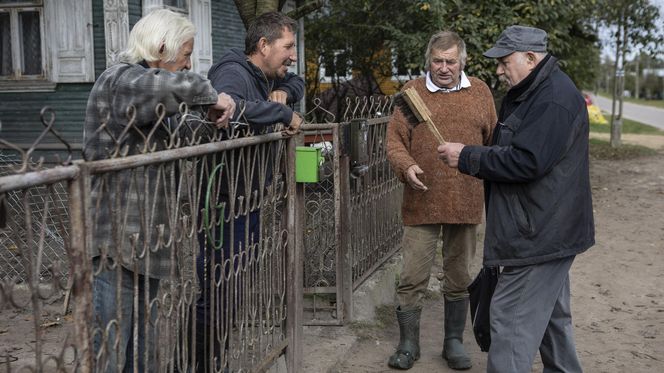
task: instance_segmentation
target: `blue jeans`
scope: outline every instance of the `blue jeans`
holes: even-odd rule
[[[93,346],[96,357],[103,347],[104,353],[98,358],[96,371],[103,372],[117,372],[118,365],[123,372],[134,372],[134,350],[136,346],[138,372],[156,371],[155,360],[155,325],[157,314],[156,310],[150,310],[149,315],[150,322],[146,322],[146,308],[151,300],[156,297],[160,280],[137,274],[137,303],[134,305],[134,273],[124,268],[120,269],[121,288],[117,288],[118,274],[117,269],[103,269],[93,280],[93,321],[95,329],[99,329],[94,333]],[[94,257],[93,262],[93,269],[97,269],[101,262],[100,257]],[[134,324],[138,327],[137,345],[134,347]],[[149,300],[145,300],[146,284]],[[144,358],[147,351],[148,361],[147,366]],[[104,334],[108,328],[108,336],[104,340]],[[119,291],[119,304],[116,295]]]

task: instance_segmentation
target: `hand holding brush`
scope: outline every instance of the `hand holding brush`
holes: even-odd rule
[[[447,143],[436,127],[431,118],[431,113],[424,103],[415,89],[411,87],[404,90],[395,95],[394,100],[395,105],[399,108],[406,118],[408,122],[415,126],[423,122],[424,122],[441,146]]]

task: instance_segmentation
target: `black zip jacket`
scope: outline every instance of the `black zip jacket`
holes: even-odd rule
[[[594,228],[589,171],[588,142],[589,122],[584,99],[569,77],[560,70],[554,57],[547,56],[530,75],[508,92],[501,107],[499,121],[494,132],[492,146],[465,146],[460,154],[459,171],[483,179],[485,183],[487,221],[484,248],[484,264],[488,266],[513,266],[530,265],[579,254],[594,245]]]

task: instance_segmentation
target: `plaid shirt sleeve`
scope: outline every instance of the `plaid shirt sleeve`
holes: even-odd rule
[[[208,80],[195,73],[189,72],[171,72],[160,69],[147,69],[139,65],[128,65],[129,67],[119,71],[112,80],[110,85],[113,95],[113,108],[123,115],[132,104],[136,110],[136,121],[138,125],[145,124],[151,124],[156,119],[155,108],[160,103],[164,105],[168,117],[178,112],[180,103],[184,103],[190,106],[213,104],[217,102],[217,93]]]
[[[166,118],[178,113],[181,102],[191,107],[209,105],[217,102],[217,93],[208,80],[198,74],[190,72],[170,72],[160,69],[146,68],[138,64],[120,63],[109,68],[98,78],[89,95],[84,126],[84,155],[87,160],[107,158],[109,151],[119,145],[115,142],[130,122],[137,127],[153,127],[157,120],[156,107],[160,104],[164,105]]]
[[[188,72],[170,72],[158,69],[149,69],[137,64],[127,64],[121,63],[106,70],[97,80],[88,99],[84,129],[84,156],[87,161],[122,156],[113,151],[126,147],[129,154],[134,154],[144,148],[145,134],[165,123],[157,123],[156,105],[163,104],[167,118],[179,112],[181,102],[191,107],[209,105],[217,102],[217,93],[208,80],[197,74]],[[129,268],[133,268],[132,261],[139,261],[139,272],[156,278],[166,278],[171,272],[171,250],[176,250],[173,244],[148,251],[149,261],[140,258],[138,254],[146,247],[153,247],[159,240],[159,234],[169,237],[172,230],[168,214],[177,202],[168,193],[163,183],[159,183],[159,175],[176,172],[173,165],[166,164],[144,168],[134,168],[110,174],[95,175],[91,182],[89,214],[92,218],[92,242],[88,249],[92,258],[104,252]],[[164,141],[164,131],[156,131],[151,141],[161,145]],[[140,131],[126,130],[129,125],[140,127]],[[177,241],[164,238],[164,243]]]

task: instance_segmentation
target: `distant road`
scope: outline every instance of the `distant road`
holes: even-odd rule
[[[623,105],[623,117],[632,120],[646,124],[664,130],[664,109],[648,106],[624,102]],[[593,103],[599,107],[602,110],[610,114],[612,109],[612,100],[604,97],[592,95]],[[616,101],[616,112],[618,109],[618,104]]]

